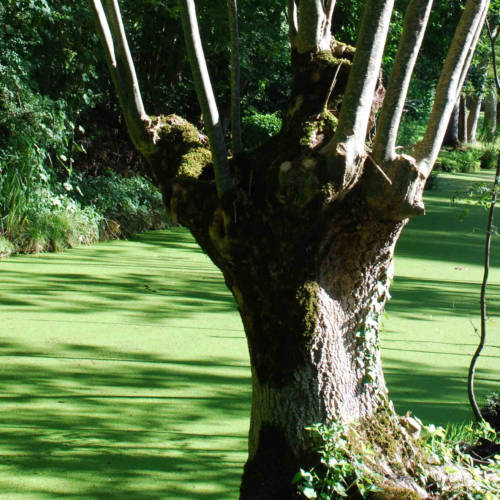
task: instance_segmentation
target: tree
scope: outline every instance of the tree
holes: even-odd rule
[[[435,100],[424,138],[416,145],[413,157],[396,154],[396,137],[410,80],[432,6],[432,0],[412,0],[407,8],[401,39],[379,119],[372,152],[366,146],[366,136],[394,0],[366,0],[354,49],[336,41],[331,32],[335,0],[289,0],[288,5],[292,78],[288,110],[279,134],[259,148],[246,150],[229,158],[200,40],[194,0],[180,0],[185,42],[208,139],[181,116],[150,115],[145,111],[117,0],[92,0],[112,76],[130,134],[161,190],[172,217],[190,229],[200,246],[220,269],[239,307],[249,346],[253,388],[249,451],[241,486],[241,499],[288,499],[298,495],[290,482],[299,467],[315,461],[314,443],[306,428],[316,422],[394,419],[382,371],[378,343],[379,319],[388,296],[395,243],[409,219],[424,212],[422,193],[438,154],[453,107],[463,85],[488,8],[489,0],[468,0],[447,55],[436,90]],[[398,483],[397,475],[388,472],[388,482]]]

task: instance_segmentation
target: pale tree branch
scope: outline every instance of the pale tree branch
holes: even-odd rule
[[[336,0],[328,0],[324,8],[325,14],[331,23],[333,17],[334,7],[335,9]]]
[[[397,155],[395,150],[398,131],[405,102],[413,71],[425,32],[433,2],[433,0],[412,0],[409,5],[405,14],[403,31],[386,93],[377,126],[377,131],[374,143],[373,156],[376,161],[383,164],[393,161]]]
[[[475,35],[471,45],[468,51],[466,60],[461,74],[457,91],[456,99],[458,100],[460,96],[461,92],[469,71],[472,60],[475,54],[476,48],[484,26],[484,24],[487,18],[488,9],[485,9],[483,15],[483,16],[476,29]]]
[[[203,116],[211,149],[217,192],[220,199],[233,188],[222,126],[204,54],[199,31],[194,0],[179,0],[184,34],[188,56],[192,70],[194,83]]]
[[[325,50],[329,50],[331,38],[330,29],[326,34],[325,27],[328,22],[322,0],[298,0],[298,6],[297,15],[298,25],[297,34],[294,40],[294,47],[301,53],[312,51]]]
[[[336,0],[328,0],[324,8],[325,18],[323,25],[322,31],[322,35],[323,39],[328,39],[328,44],[331,38],[331,28],[332,24],[333,16]]]
[[[148,117],[145,111],[133,61],[128,44],[119,7],[118,0],[92,0],[92,6],[98,22],[98,30],[106,52],[106,57],[113,81],[131,138],[138,149],[147,155],[153,146],[150,134],[147,131]]]
[[[429,175],[436,160],[445,134],[449,119],[459,93],[463,74],[467,70],[466,65],[469,58],[469,51],[475,49],[474,41],[478,40],[477,31],[480,27],[489,6],[489,0],[468,0],[453,39],[438,82],[434,103],[428,125],[423,140],[415,147],[415,155],[420,173],[425,177]]]
[[[379,75],[386,38],[389,26],[394,0],[367,0],[362,17],[355,55],[351,69],[335,135],[330,142],[324,149],[325,154],[337,155],[339,145],[341,145],[342,152],[345,156],[348,168],[353,168],[365,154],[365,141],[374,93]]]
[[[288,15],[289,27],[290,41],[292,46],[295,46],[296,42],[296,38],[298,33],[298,26],[297,9],[296,0],[288,0]]]
[[[228,13],[229,17],[231,45],[231,121],[232,145],[233,155],[238,154],[242,149],[241,118],[240,87],[240,64],[239,41],[238,18],[237,0],[227,0]]]

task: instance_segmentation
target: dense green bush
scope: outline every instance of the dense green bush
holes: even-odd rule
[[[278,113],[268,114],[258,112],[256,109],[252,108],[251,113],[243,117],[242,122],[242,131],[244,143],[247,149],[253,149],[258,147],[270,138],[278,133],[281,127],[282,121]]]
[[[0,37],[0,216],[2,232],[8,235],[17,231],[24,222],[37,194],[40,189],[50,189],[57,180],[58,173],[72,169],[72,154],[77,147],[74,137],[76,126],[69,117],[67,100],[54,98],[40,92],[40,82],[34,77],[46,69],[41,58],[34,57],[33,53],[46,36],[43,27],[45,23],[55,23],[54,13],[44,1],[23,2],[7,0],[0,5],[0,21],[6,36]]]
[[[7,235],[15,251],[25,253],[36,253],[44,251],[59,251],[63,249],[96,242],[99,238],[99,227],[102,217],[97,211],[90,207],[82,208],[80,204],[65,194],[56,194],[48,188],[38,186],[31,192],[28,205],[24,208],[23,217],[17,224],[11,224]]]
[[[476,172],[479,170],[481,162],[481,157],[483,153],[483,149],[479,147],[470,147],[466,149],[449,150],[443,149],[441,152],[435,165],[435,169],[447,172],[462,173]]]
[[[160,229],[166,226],[168,219],[161,195],[155,186],[142,176],[135,176],[128,178],[123,177],[112,171],[98,177],[90,177],[74,174],[71,182],[75,184],[75,188],[71,183],[67,185],[81,205],[85,207],[91,207],[102,215],[101,226],[101,237],[128,236],[151,229]]]
[[[496,168],[498,153],[497,149],[494,145],[488,144],[480,158],[480,168],[482,169],[491,170]]]
[[[33,183],[22,207],[22,216],[16,219],[10,218],[7,231],[5,225],[0,226],[0,256],[5,257],[15,252],[26,253],[36,253],[46,251],[58,251],[76,246],[94,243],[101,239],[124,237],[152,229],[161,229],[167,225],[168,218],[159,192],[149,181],[140,176],[125,178],[111,171],[101,177],[90,177],[75,173],[70,177],[71,181],[56,183],[52,186],[46,182]]]

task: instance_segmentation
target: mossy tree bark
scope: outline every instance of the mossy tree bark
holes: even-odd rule
[[[257,150],[243,152],[229,160],[225,184],[216,163],[221,150],[211,136],[210,141],[190,123],[176,115],[147,117],[143,120],[147,146],[141,148],[151,175],[156,179],[172,218],[188,228],[222,273],[238,304],[249,345],[253,387],[249,455],[242,480],[241,498],[247,500],[286,500],[301,497],[290,482],[299,468],[317,463],[316,443],[306,430],[308,425],[369,418],[388,405],[378,346],[379,318],[388,296],[394,248],[407,219],[423,212],[422,191],[440,145],[466,66],[467,55],[473,48],[473,37],[488,6],[488,0],[469,0],[448,57],[425,140],[417,150],[417,158],[392,153],[378,166],[364,145],[370,115],[374,115],[373,94],[376,87],[393,0],[371,0],[366,3],[357,51],[331,39],[329,27],[335,1],[301,0],[289,2],[292,46],[292,83],[289,107],[280,133]],[[190,53],[198,42],[191,0],[183,0],[186,32],[195,40],[188,47]],[[414,0],[423,19],[428,17],[427,2]],[[199,75],[203,57],[190,54],[191,62]],[[197,84],[200,102],[206,105],[206,87]],[[406,82],[406,70],[395,75]],[[404,94],[408,85],[397,84]]]

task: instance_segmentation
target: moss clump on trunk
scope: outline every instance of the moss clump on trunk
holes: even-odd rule
[[[163,185],[170,183],[175,179],[180,177],[198,179],[207,165],[211,162],[212,156],[208,144],[208,138],[200,133],[194,125],[179,116],[173,114],[167,116],[163,115],[152,117],[148,130],[152,137],[153,142],[157,145],[155,152],[148,158],[148,162],[152,165],[156,176],[163,180]]]

